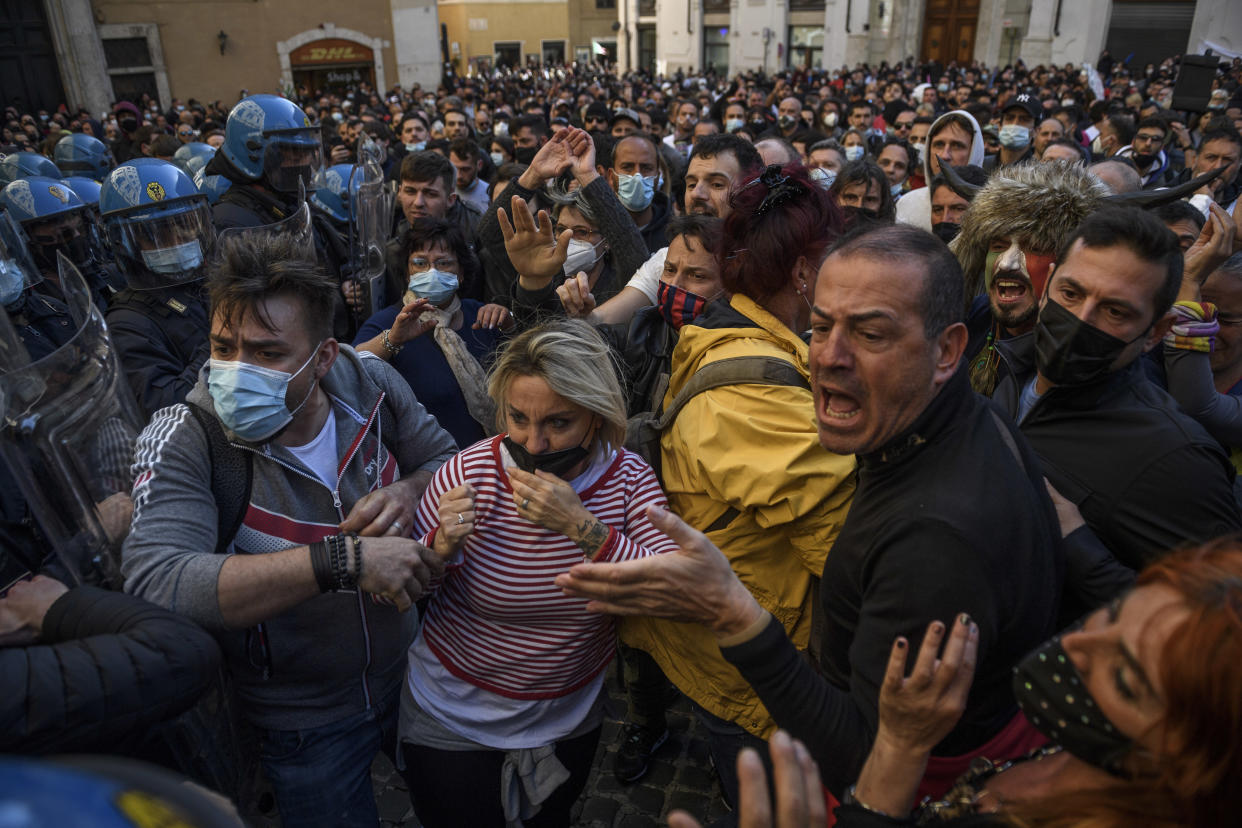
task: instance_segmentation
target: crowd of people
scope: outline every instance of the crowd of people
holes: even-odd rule
[[[501,70],[424,89],[297,90],[224,102],[121,100],[109,114],[6,110],[0,160],[0,487],[1,750],[28,757],[91,752],[142,759],[194,779],[192,805],[151,782],[170,807],[283,826],[377,825],[370,767],[380,751],[395,760],[422,826],[568,826],[599,750],[610,663],[629,701],[610,773],[624,786],[640,780],[667,738],[667,707],[685,696],[704,730],[732,825],[1226,826],[1242,811],[1242,327],[1242,61],[1222,62],[1197,111],[1174,94],[1181,61],[1132,66],[1103,54],[1095,67],[902,64],[736,76],[613,74],[585,65]],[[51,767],[115,776],[125,764]]]

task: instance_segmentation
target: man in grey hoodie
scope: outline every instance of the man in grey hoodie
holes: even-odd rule
[[[338,344],[330,335],[335,282],[313,263],[301,259],[294,239],[272,234],[249,234],[222,242],[208,282],[211,299],[211,358],[184,403],[156,411],[136,447],[133,525],[122,552],[126,591],[188,616],[215,634],[225,654],[245,716],[258,729],[262,764],[273,784],[284,825],[376,825],[378,818],[368,771],[377,751],[393,742],[400,683],[418,616],[409,610],[434,574],[436,555],[409,538],[418,501],[432,473],[455,452],[455,443],[417,401],[407,384],[386,362]]]
[[[942,161],[956,167],[967,165],[981,166],[984,156],[984,148],[981,130],[975,118],[964,110],[953,110],[937,118],[928,133],[926,147],[923,153],[924,180],[930,183],[940,172],[940,165]],[[930,232],[932,227],[931,215],[930,188],[924,187],[907,193],[897,201],[896,218],[897,223],[910,224]]]

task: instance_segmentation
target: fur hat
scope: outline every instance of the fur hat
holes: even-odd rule
[[[968,301],[983,291],[984,268],[990,245],[995,238],[1017,235],[1022,245],[1040,253],[1056,253],[1062,241],[1111,193],[1107,187],[1081,165],[1064,162],[1051,163],[1028,163],[998,170],[975,196],[963,218],[960,233],[949,246],[960,262],[965,277]]]

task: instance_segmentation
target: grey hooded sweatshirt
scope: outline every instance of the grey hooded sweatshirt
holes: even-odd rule
[[[330,592],[310,599],[247,631],[225,628],[217,599],[217,580],[226,555],[215,554],[218,516],[211,486],[211,463],[207,437],[185,403],[158,410],[140,437],[135,452],[132,529],[123,547],[122,569],[126,591],[187,616],[216,634],[235,680],[245,714],[256,726],[277,730],[307,729],[332,723],[394,697],[405,668],[405,652],[415,633],[416,612],[401,613],[361,592]],[[383,360],[345,346],[321,383],[331,399],[340,464],[336,489],[327,486],[285,448],[272,442],[250,443],[225,430],[232,445],[252,454],[253,477],[249,506],[228,554],[260,554],[305,545],[334,533],[358,500],[371,491],[417,470],[433,472],[457,451],[453,439],[417,401],[407,383]],[[205,366],[187,400],[215,414],[207,383],[209,366]],[[388,409],[398,434],[381,436],[381,405]]]
[[[984,156],[984,147],[981,130],[975,118],[964,110],[954,110],[941,116],[934,121],[928,133],[927,147],[923,153],[923,170],[926,186],[907,193],[897,201],[896,222],[915,226],[928,231],[932,229],[930,195],[933,176],[930,163],[931,153],[931,139],[939,130],[945,120],[954,115],[964,116],[973,126],[973,133],[968,165],[982,166]]]

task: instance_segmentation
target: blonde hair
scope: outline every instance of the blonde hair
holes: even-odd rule
[[[509,386],[516,377],[535,376],[542,378],[555,393],[599,416],[603,421],[598,437],[609,446],[617,449],[624,444],[627,424],[626,407],[612,352],[593,326],[579,320],[561,319],[527,330],[511,341],[494,364],[489,375],[488,394],[497,404],[497,429],[507,431],[505,397]]]

